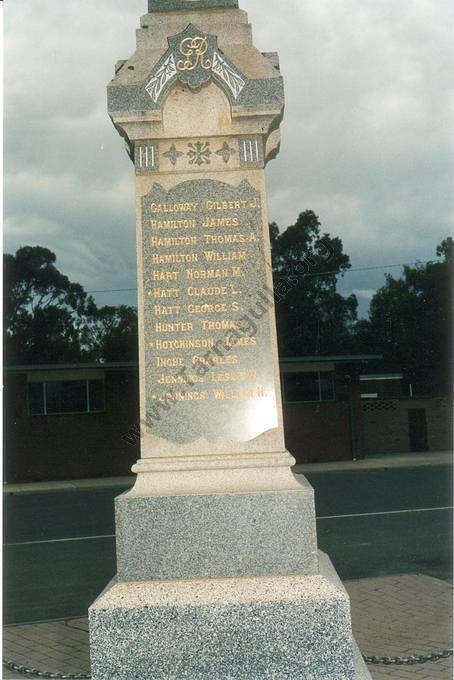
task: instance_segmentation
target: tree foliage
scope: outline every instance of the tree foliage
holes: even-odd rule
[[[398,278],[386,274],[385,285],[377,291],[371,301],[369,320],[360,321],[356,330],[358,348],[378,351],[383,354],[385,366],[390,370],[403,371],[406,379],[411,383],[416,394],[440,394],[449,392],[451,379],[452,281],[452,240],[446,239],[436,248],[440,261],[404,267],[403,276]]]
[[[345,297],[337,292],[337,280],[351,266],[349,256],[343,252],[342,240],[326,233],[322,234],[320,221],[313,211],[308,210],[299,214],[297,222],[281,233],[275,223],[270,224],[270,236],[274,282],[277,295],[276,313],[279,347],[282,356],[293,356],[341,354],[350,350],[353,329],[357,316],[357,301],[355,295]]]
[[[137,358],[137,320],[134,308],[125,306],[98,308],[93,298],[86,293],[80,284],[71,282],[68,277],[60,272],[56,266],[56,255],[48,249],[38,246],[26,246],[17,250],[16,255],[4,254],[4,312],[5,356],[8,363],[13,364],[38,363],[42,364],[98,360],[121,360]]]
[[[129,360],[138,361],[138,341],[137,312],[135,308],[125,305],[105,306],[99,309],[96,315],[93,331],[95,335],[94,347],[96,360],[109,361],[115,362]]]
[[[281,233],[275,223],[270,224],[270,234],[279,347],[282,356],[298,356],[361,353],[383,355],[385,362],[377,369],[403,371],[406,379],[411,382],[415,393],[429,394],[451,393],[452,280],[452,239],[446,239],[437,248],[438,261],[405,267],[401,278],[386,275],[385,285],[372,297],[369,318],[357,321],[357,301],[354,295],[344,297],[337,290],[338,280],[351,266],[340,239],[321,232],[320,222],[314,212],[307,210],[299,215],[296,222]],[[71,282],[57,267],[55,254],[46,248],[26,246],[18,249],[15,255],[4,254],[4,307],[5,357],[9,364],[36,364],[90,361],[137,361],[137,314],[134,308],[126,305],[98,307],[80,284]]]

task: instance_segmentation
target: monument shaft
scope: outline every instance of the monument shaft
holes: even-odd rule
[[[168,3],[150,0],[150,13],[143,18],[137,36],[137,52],[128,62],[119,62],[115,79],[108,86],[109,113],[120,134],[124,137],[136,171],[138,287],[140,366],[141,458],[134,470],[138,475],[136,490],[163,493],[237,489],[241,479],[242,488],[296,488],[289,469],[293,461],[284,446],[264,169],[266,163],[279,149],[279,128],[284,106],[283,83],[275,53],[264,56],[254,48],[246,14],[233,1],[180,0]]]

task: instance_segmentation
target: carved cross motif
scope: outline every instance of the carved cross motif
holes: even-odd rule
[[[182,152],[177,151],[177,150],[174,143],[172,145],[168,151],[163,154],[163,156],[169,159],[173,166],[175,166],[179,158],[184,155]]]
[[[230,159],[231,155],[235,154],[235,150],[231,148],[227,142],[224,142],[222,148],[216,151],[216,155],[221,156],[225,163],[228,163]]]
[[[199,142],[188,144],[189,150],[187,154],[190,164],[196,164],[199,166],[205,163],[209,164],[210,162],[209,158],[211,154],[211,151],[209,147],[209,142]]]

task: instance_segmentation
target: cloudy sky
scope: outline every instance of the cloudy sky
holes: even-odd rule
[[[261,51],[279,51],[286,87],[286,114],[282,130],[283,141],[280,156],[268,166],[270,217],[283,228],[293,223],[301,210],[312,209],[319,215],[324,230],[341,237],[354,270],[434,258],[436,245],[453,231],[453,127],[454,99],[452,90],[454,5],[451,0],[241,0],[254,28],[255,44]],[[10,253],[22,245],[43,245],[55,251],[60,269],[89,290],[135,288],[135,245],[133,168],[106,113],[105,88],[117,60],[132,55],[140,15],[146,13],[146,0],[5,0],[5,250]],[[383,282],[386,270],[398,275],[399,267],[350,272],[339,285],[343,293],[356,292],[364,315],[371,295]],[[99,304],[134,303],[134,293],[97,293]]]

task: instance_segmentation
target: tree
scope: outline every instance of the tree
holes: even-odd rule
[[[355,295],[344,297],[336,291],[338,277],[351,267],[349,257],[344,253],[341,239],[322,233],[320,221],[313,211],[308,210],[299,214],[297,222],[281,233],[275,223],[270,224],[270,235],[274,283],[277,296],[276,315],[280,355],[287,356],[342,354],[350,351],[354,326],[357,316],[357,301]]]
[[[58,363],[94,360],[110,360],[114,355],[116,360],[134,359],[137,355],[133,338],[137,336],[137,317],[134,309],[124,306],[120,308],[108,307],[98,309],[93,298],[86,293],[80,284],[71,282],[68,277],[60,272],[55,265],[56,255],[48,249],[38,246],[26,246],[17,250],[16,255],[4,254],[4,284],[5,292],[4,311],[5,357],[9,364],[32,363]],[[124,340],[129,333],[129,344]]]
[[[121,305],[116,307],[112,306],[105,306],[99,309],[96,314],[92,331],[94,353],[97,360],[106,361],[138,361],[138,322],[136,309],[130,306]]]
[[[57,360],[66,361],[75,361],[80,359],[87,340],[85,330],[87,316],[93,313],[95,306],[94,301],[87,296],[80,284],[69,282],[71,281],[55,267],[56,255],[46,248],[26,246],[19,249],[15,256],[6,254],[4,258],[5,300],[5,353],[9,363],[46,363]]]
[[[362,320],[357,327],[357,340],[359,349],[366,347],[383,354],[386,369],[403,371],[405,378],[412,383],[414,394],[437,394],[450,393],[451,374],[452,290],[452,239],[446,239],[436,248],[440,261],[404,267],[402,278],[394,278],[391,274],[386,275],[385,285],[377,291],[370,303],[369,320]]]

